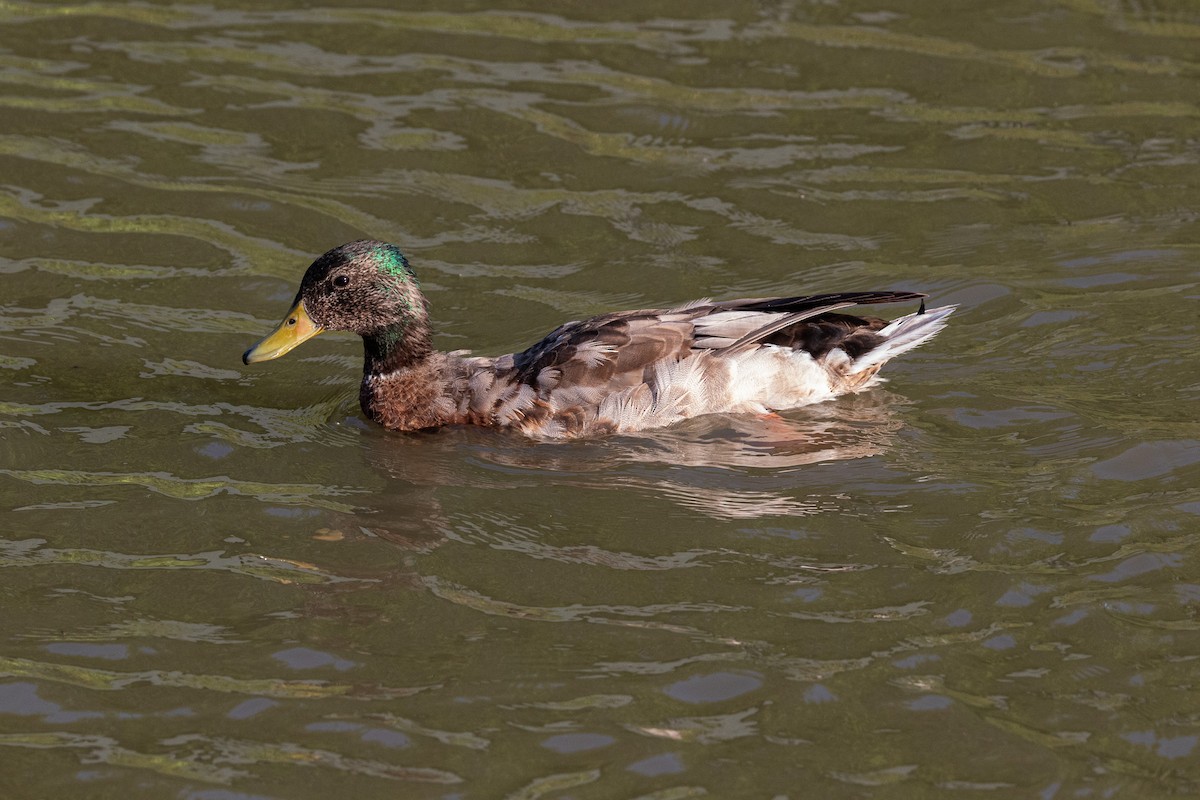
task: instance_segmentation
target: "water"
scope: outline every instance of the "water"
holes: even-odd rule
[[[0,369],[0,500],[0,793],[7,797],[319,798],[1019,797],[1192,796],[1200,787],[1200,702],[1195,691],[1200,585],[1197,316],[1199,17],[1191,4],[1072,1],[975,5],[803,3],[476,7],[280,3],[271,6],[0,2]],[[649,435],[550,445],[472,429],[400,437],[364,423],[357,409],[358,342],[327,335],[274,363],[243,368],[238,356],[284,314],[305,265],[328,247],[365,235],[401,243],[428,289],[441,347],[505,353],[582,314],[713,297],[910,288],[962,307],[935,342],[889,365],[887,387],[768,420],[715,416]]]

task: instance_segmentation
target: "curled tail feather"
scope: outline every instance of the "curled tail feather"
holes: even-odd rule
[[[925,310],[923,305],[918,312],[896,319],[876,333],[885,341],[855,359],[850,365],[848,373],[853,375],[881,365],[892,358],[915,348],[928,341],[946,326],[946,319],[957,307],[952,305]]]

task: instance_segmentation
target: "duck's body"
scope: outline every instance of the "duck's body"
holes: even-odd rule
[[[916,300],[925,295],[909,292],[855,292],[784,298],[692,302],[677,308],[619,312],[564,324],[524,352],[491,358],[433,351],[425,303],[406,261],[392,245],[360,240],[330,251],[308,268],[293,310],[278,329],[244,355],[246,363],[277,357],[324,329],[351,330],[364,336],[365,358],[360,400],[365,415],[387,428],[405,431],[464,424],[516,429],[532,437],[574,437],[657,428],[709,412],[764,413],[810,404],[877,384],[877,372],[886,361],[931,339],[943,326],[953,307],[919,311],[893,321],[835,313],[846,306]]]

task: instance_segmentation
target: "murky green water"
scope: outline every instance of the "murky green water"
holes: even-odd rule
[[[1073,0],[979,4],[826,2],[526,5],[511,9],[448,5],[64,3],[0,1],[0,500],[0,794],[7,798],[719,798],[1191,796],[1200,789],[1200,456],[1197,275],[1200,246],[1200,15],[1192,3]],[[432,300],[441,347],[505,353],[582,314],[691,299],[858,289],[915,289],[962,308],[936,342],[890,365],[888,387],[769,421],[714,417],[650,435],[553,445],[468,429],[401,437],[365,424],[356,408],[360,345],[350,337],[325,336],[277,363],[243,368],[239,354],[282,315],[304,266],[326,248],[365,235],[397,241],[410,255]]]

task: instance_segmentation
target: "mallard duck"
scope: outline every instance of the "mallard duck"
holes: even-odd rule
[[[293,306],[279,326],[242,356],[245,364],[273,359],[326,330],[347,330],[363,337],[365,358],[359,401],[366,416],[390,430],[409,431],[463,424],[514,429],[535,438],[575,437],[658,428],[698,415],[717,412],[766,414],[830,399],[878,384],[877,373],[886,361],[929,340],[943,327],[954,306],[925,310],[922,293],[898,291],[849,292],[792,297],[690,302],[674,308],[615,312],[564,324],[525,351],[493,358],[471,356],[468,351],[440,352],[433,349],[427,303],[406,258],[394,244],[361,239],[338,247],[319,257],[306,271]],[[835,312],[848,306],[922,300],[919,311],[890,321]]]

